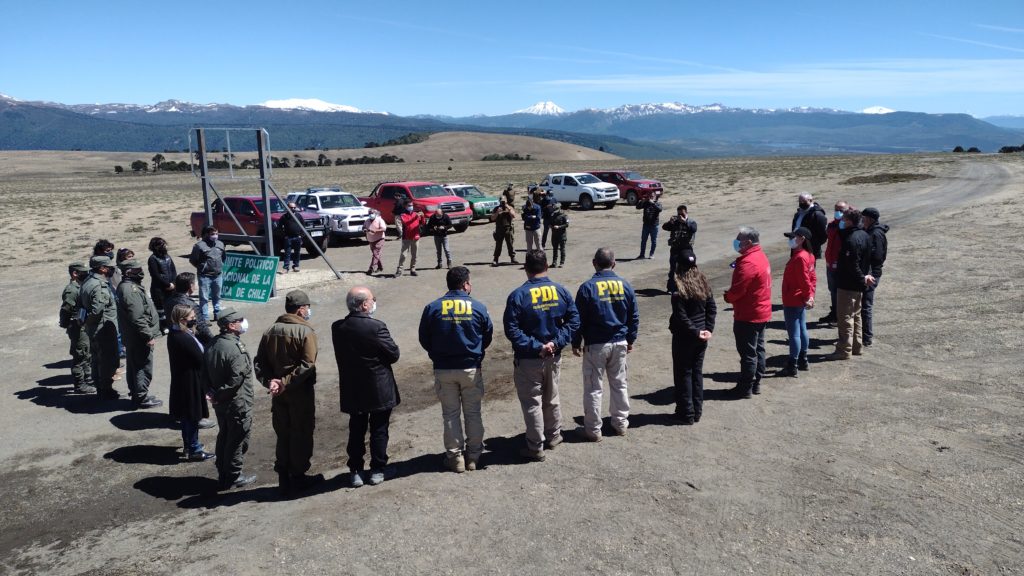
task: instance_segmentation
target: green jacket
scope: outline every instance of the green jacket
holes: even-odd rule
[[[62,303],[59,312],[59,326],[66,329],[71,329],[73,324],[78,328],[78,297],[81,286],[76,280],[71,280],[63,290],[62,295]]]
[[[125,279],[118,287],[117,309],[121,325],[122,338],[133,343],[146,343],[159,337],[161,333],[159,326],[159,318],[154,304],[144,288],[138,283]]]
[[[202,378],[203,387],[210,395],[217,407],[223,405],[241,412],[248,412],[252,407],[254,398],[253,379],[253,365],[251,357],[237,334],[224,333],[217,336],[205,351]]]
[[[254,363],[256,376],[263,386],[269,388],[270,379],[281,379],[286,390],[293,386],[313,386],[316,381],[316,362],[318,350],[318,343],[315,331],[304,319],[295,314],[282,314],[262,337]]]
[[[83,326],[90,338],[95,335],[103,325],[109,322],[117,324],[117,308],[112,290],[106,277],[91,273],[82,285],[79,293],[78,304],[80,309],[85,311],[85,319]]]

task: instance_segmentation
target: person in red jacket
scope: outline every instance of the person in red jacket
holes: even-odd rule
[[[402,214],[396,217],[401,236],[401,250],[395,277],[401,277],[407,251],[410,255],[410,263],[409,272],[411,276],[417,276],[416,268],[418,241],[420,237],[420,227],[426,222],[422,212],[415,212],[412,203],[405,205]]]
[[[771,271],[769,262],[759,244],[759,233],[755,228],[741,227],[732,246],[740,255],[734,263],[731,287],[724,293],[724,301],[733,305],[734,319],[733,329],[740,360],[740,374],[739,381],[733,392],[743,398],[750,398],[752,394],[760,394],[760,382],[765,372],[765,328],[771,317]]]
[[[785,268],[782,283],[782,299],[786,330],[788,335],[790,355],[787,365],[784,369],[776,373],[776,376],[796,377],[799,370],[804,371],[808,370],[807,354],[809,345],[806,317],[807,310],[813,309],[816,286],[815,259],[813,253],[813,239],[811,231],[804,227],[798,227],[795,231],[783,234],[789,238],[789,246],[791,250],[791,256]]]
[[[827,315],[819,319],[818,324],[834,324],[838,321],[836,315],[837,305],[837,288],[835,282],[835,273],[841,249],[842,241],[839,232],[839,223],[842,219],[844,212],[850,207],[847,202],[840,200],[834,204],[834,219],[826,226],[827,244],[825,252],[827,286],[830,294],[830,308]]]

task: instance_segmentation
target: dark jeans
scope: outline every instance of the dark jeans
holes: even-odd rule
[[[876,279],[876,285],[866,290],[863,294],[861,305],[862,331],[862,342],[866,344],[871,344],[873,337],[873,305],[875,293],[880,279]]]
[[[703,392],[702,367],[707,346],[706,342],[695,339],[691,336],[672,335],[672,351],[674,386],[675,412],[678,416],[686,418],[698,418],[702,415]]]
[[[198,421],[182,419],[181,422],[181,432],[184,450],[186,456],[197,453],[203,450],[204,446],[199,441],[199,428]]]
[[[315,392],[312,384],[301,384],[294,388],[288,387],[285,392],[272,398],[272,424],[277,437],[275,471],[280,474],[287,473],[293,476],[301,476],[309,470],[313,447],[313,435],[315,427]]]
[[[649,238],[651,243],[649,256],[653,257],[656,248],[659,226],[657,223],[649,224],[645,223],[642,227],[640,252],[640,256],[643,257],[646,251],[647,242]]]
[[[447,263],[450,264],[452,259],[449,244],[449,239],[447,234],[441,235],[435,235],[433,236],[436,253],[438,266],[442,263],[442,253],[443,251]]]
[[[740,321],[734,321],[733,329],[735,337],[737,351],[740,357],[740,374],[738,384],[739,389],[745,391],[759,384],[765,372],[766,367],[765,336],[766,323],[756,323]]]
[[[553,266],[558,260],[561,265],[565,263],[567,234],[565,231],[558,233],[557,231],[552,233],[552,257],[550,262]]]
[[[541,244],[542,248],[546,247],[547,243],[548,235],[550,230],[550,226],[551,226],[549,222],[543,222],[543,231],[542,235]]]
[[[222,403],[214,406],[218,424],[218,431],[215,454],[219,478],[220,482],[233,482],[241,474],[243,465],[243,458],[248,449],[251,427],[251,411],[239,409],[236,405]]]
[[[830,314],[835,315],[837,312],[837,293],[838,287],[835,278],[835,271],[826,264],[826,272],[827,284],[830,295]]]
[[[674,293],[678,290],[675,281],[675,274],[678,261],[678,251],[670,249],[669,264],[667,286],[666,290],[670,293]]]
[[[302,236],[293,236],[284,238],[283,245],[284,254],[283,261],[283,269],[287,270],[291,265],[298,269],[300,265],[300,257],[302,245]]]
[[[347,446],[347,452],[349,459],[347,465],[350,470],[362,471],[364,464],[364,457],[366,453],[365,437],[368,429],[370,433],[370,466],[372,470],[382,470],[388,461],[387,450],[389,438],[389,424],[391,409],[379,411],[356,413],[350,414],[349,429],[349,438]]]

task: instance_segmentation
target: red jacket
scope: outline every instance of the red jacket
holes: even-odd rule
[[[769,262],[759,245],[754,245],[742,253],[735,262],[731,286],[724,296],[725,301],[733,305],[734,311],[734,320],[739,321],[759,323],[771,321],[771,271]]]
[[[815,260],[812,254],[801,247],[790,259],[785,268],[782,283],[782,302],[784,307],[804,307],[809,300],[814,297],[816,288]]]
[[[835,271],[841,249],[842,240],[839,234],[838,220],[834,220],[826,226],[827,244],[824,257],[828,268],[830,268]]]
[[[402,237],[406,240],[416,240],[420,239],[420,227],[424,220],[422,214],[417,212],[405,212],[399,216],[402,227]]]

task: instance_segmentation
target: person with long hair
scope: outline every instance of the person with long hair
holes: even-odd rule
[[[149,273],[151,280],[150,294],[159,314],[160,326],[164,334],[168,333],[170,327],[164,309],[164,300],[171,295],[175,289],[174,282],[177,275],[176,267],[173,259],[169,254],[166,240],[160,237],[153,237],[149,243],[150,255],[147,262]]]
[[[782,283],[782,295],[785,324],[789,343],[789,357],[786,367],[775,374],[781,377],[796,377],[799,370],[804,371],[808,370],[807,354],[809,346],[809,339],[806,320],[807,309],[813,309],[816,286],[815,262],[812,234],[808,228],[800,227],[795,230],[784,234],[789,240],[791,256],[785,268]]]
[[[674,419],[685,425],[691,425],[700,420],[702,414],[703,392],[703,363],[706,350],[714,331],[717,308],[707,278],[697,266],[695,255],[690,251],[682,251],[678,256],[674,280],[676,289],[672,297],[672,313],[669,326],[672,337],[672,350],[675,403]]]
[[[184,304],[174,305],[170,312],[170,331],[167,338],[167,343],[170,371],[169,414],[180,420],[185,458],[189,461],[204,461],[214,458],[213,454],[206,452],[198,437],[199,420],[209,417],[209,411],[200,376],[204,360],[204,347],[196,337],[197,314],[194,307]]]

